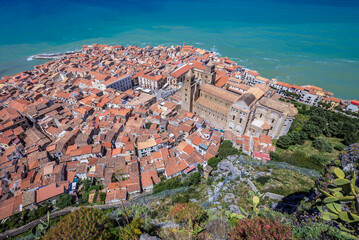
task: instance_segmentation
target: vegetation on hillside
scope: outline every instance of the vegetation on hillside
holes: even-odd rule
[[[334,160],[345,147],[355,142],[359,139],[358,128],[359,130],[359,119],[346,116],[340,113],[336,113],[332,111],[326,111],[318,107],[311,107],[308,111],[308,106],[303,104],[295,103],[299,113],[294,121],[288,134],[280,137],[276,143],[277,151],[271,153],[271,159],[275,161],[280,161],[287,162],[294,165],[310,169],[314,169],[323,172],[325,171],[325,166]]]
[[[237,155],[241,153],[237,148],[233,147],[233,143],[232,142],[228,140],[224,140],[221,144],[218,151],[217,157],[213,157],[208,160],[208,165],[215,169],[217,168],[217,166],[221,161],[229,156],[233,155]]]
[[[56,239],[57,240],[61,239],[68,240],[72,239],[85,240],[85,239],[89,240],[106,239],[110,239],[111,235],[109,229],[113,224],[110,220],[101,210],[90,208],[82,208],[82,209],[75,211],[64,217],[52,228],[46,234],[43,239],[48,240]]]

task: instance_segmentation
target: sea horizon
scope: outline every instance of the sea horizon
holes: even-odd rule
[[[43,60],[26,60],[32,55],[44,53],[54,53],[78,50],[84,45],[97,43],[101,44],[136,45],[141,47],[162,45],[166,46],[187,44],[215,52],[221,56],[230,58],[241,66],[258,71],[264,77],[298,85],[313,85],[334,93],[335,98],[354,99],[359,96],[359,47],[357,43],[359,38],[359,4],[351,1],[295,1],[287,2],[279,0],[261,0],[254,3],[250,2],[226,0],[219,4],[214,1],[152,1],[143,3],[139,1],[109,1],[103,4],[92,1],[72,1],[36,0],[32,2],[21,0],[10,2],[6,2],[0,6],[1,22],[0,34],[7,37],[0,38],[0,76],[7,76],[31,69],[35,66],[47,62]],[[96,14],[96,21],[90,17]]]

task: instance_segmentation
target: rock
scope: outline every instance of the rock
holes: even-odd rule
[[[250,187],[251,187],[252,191],[256,193],[257,191],[258,193],[258,190],[254,184],[253,183],[253,182],[248,179],[247,182]]]
[[[155,236],[150,236],[149,234],[145,233],[140,236],[140,240],[161,240],[161,239]]]
[[[341,162],[342,167],[345,172],[353,172],[351,171],[355,170],[355,163],[356,165],[359,161],[359,143],[356,143],[349,146],[349,147],[345,149],[343,155],[342,153]],[[356,169],[356,170],[358,174],[358,169]]]
[[[233,197],[235,197],[233,193],[229,193],[225,195],[224,200],[225,202],[229,202],[235,198]]]
[[[227,157],[230,161],[234,161],[238,158],[237,157],[233,155],[234,156],[229,156]]]
[[[263,199],[264,197],[268,197],[268,198],[277,200],[281,201],[284,197],[283,195],[276,194],[268,192],[267,192],[263,195]]]
[[[191,202],[197,203],[197,200],[195,199],[190,199]]]
[[[230,212],[232,213],[241,214],[241,213],[238,206],[236,205],[229,205]]]
[[[215,208],[210,208],[210,212],[211,211],[214,213],[219,209]]]
[[[161,222],[155,225],[158,227],[165,228],[179,228],[179,225],[175,223],[170,221],[171,222]]]

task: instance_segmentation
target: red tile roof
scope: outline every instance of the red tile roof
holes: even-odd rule
[[[51,184],[38,189],[36,192],[36,202],[39,203],[56,196],[61,194],[64,193],[65,189],[64,187],[57,187],[56,183],[53,183]]]
[[[173,77],[177,78],[186,73],[191,69],[192,69],[192,66],[188,64],[178,69],[169,75],[171,75]]]

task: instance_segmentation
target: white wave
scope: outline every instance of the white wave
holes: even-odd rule
[[[268,61],[281,61],[279,59],[269,58],[263,58],[263,60]]]
[[[222,56],[218,49],[217,50],[216,46],[214,46],[210,48],[210,51],[217,55],[218,56]]]
[[[358,63],[358,61],[346,59],[333,59],[335,60],[349,63]]]
[[[235,58],[239,60],[239,62],[244,63],[248,62],[248,58],[244,59],[244,60],[240,58]]]
[[[315,61],[315,63],[326,64],[330,64],[330,63],[323,61]]]
[[[34,60],[33,57],[34,56],[30,56],[25,60],[30,61]]]

